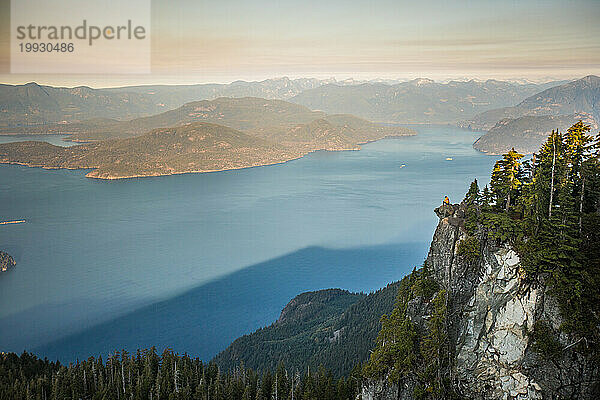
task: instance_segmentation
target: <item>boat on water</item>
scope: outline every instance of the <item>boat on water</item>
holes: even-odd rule
[[[0,225],[13,224],[19,224],[24,223],[27,221],[25,220],[13,220],[9,221],[0,221]]]

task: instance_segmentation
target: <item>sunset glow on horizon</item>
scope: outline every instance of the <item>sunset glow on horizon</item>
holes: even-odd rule
[[[406,1],[268,1],[264,0],[215,2],[184,0],[171,1],[155,0],[152,4],[152,73],[120,75],[70,75],[0,74],[0,81],[7,83],[25,83],[31,81],[55,85],[86,85],[96,87],[136,84],[182,84],[216,82],[225,83],[237,80],[260,80],[282,76],[347,79],[407,79],[426,77],[438,80],[464,78],[489,79],[567,79],[600,73],[600,2],[595,0],[561,1],[455,1],[427,0],[418,2]],[[3,32],[0,41],[7,43],[7,32]]]

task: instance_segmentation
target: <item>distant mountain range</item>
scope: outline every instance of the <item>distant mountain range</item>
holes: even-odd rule
[[[69,127],[76,138],[82,140],[94,139],[96,142],[64,148],[43,142],[21,142],[0,144],[0,162],[52,168],[79,168],[94,169],[86,176],[106,179],[166,175],[191,172],[208,172],[272,164],[291,160],[317,150],[357,150],[362,143],[391,136],[402,136],[416,134],[408,128],[382,126],[348,115],[331,115],[312,111],[302,106],[283,101],[257,98],[221,98],[216,100],[189,103],[175,110],[148,117],[125,121],[98,119],[83,123],[49,126],[55,128]]]
[[[433,123],[456,124],[467,129],[489,131],[474,144],[475,149],[489,153],[502,153],[513,147],[526,153],[536,150],[552,129],[565,129],[581,118],[596,130],[600,116],[600,78],[591,75],[579,80],[542,83],[468,80],[439,83],[429,79],[417,79],[405,82],[390,80],[375,81],[298,79],[280,78],[254,82],[237,81],[230,84],[168,85],[133,86],[117,88],[93,89],[87,87],[59,88],[30,83],[25,85],[0,85],[0,134],[69,134],[71,140],[86,142],[117,138],[123,139],[142,135],[159,128],[172,128],[200,122],[218,124],[293,150],[296,155],[319,149],[339,149],[356,148],[356,144],[390,135],[366,120],[384,123],[421,124]],[[177,171],[186,171],[190,168],[176,168]]]
[[[565,130],[575,122],[581,120],[591,125],[592,129],[596,130],[600,121],[600,77],[590,75],[578,80],[545,90],[527,98],[513,107],[507,107],[490,110],[477,115],[471,119],[459,123],[459,126],[469,129],[487,131],[474,145],[476,149],[490,153],[501,153],[509,150],[513,147],[519,151],[527,153],[535,152],[553,129]]]
[[[429,79],[417,79],[392,85],[380,83],[369,83],[347,86],[328,84],[304,91],[289,100],[312,109],[332,113],[348,113],[377,122],[408,123],[455,123],[484,111],[513,104],[535,93],[561,83],[562,82],[552,82],[541,84],[528,83],[522,84],[491,80],[482,82],[473,80],[467,81],[451,81],[447,83],[437,83]]]
[[[0,85],[0,127],[17,127],[27,125],[67,122],[77,122],[98,117],[122,120],[151,115],[175,108],[192,101],[225,97],[245,97],[252,96],[273,99],[288,99],[304,90],[317,87],[332,80],[298,79],[279,78],[255,82],[237,81],[229,84],[165,85],[133,86],[116,88],[94,89],[84,86],[72,88],[65,88],[39,85],[35,82],[22,85]]]
[[[92,89],[88,87],[64,88],[37,85],[37,83],[30,83],[23,85],[0,85],[0,127],[8,127],[49,123],[78,121],[101,116],[105,118],[134,118],[141,115],[149,115],[160,111],[161,107],[148,96],[130,92],[108,92],[100,89]]]
[[[20,133],[18,129],[13,132],[9,129],[33,125],[80,122],[96,118],[126,120],[152,115],[176,108],[193,101],[212,100],[221,97],[255,97],[286,100],[330,113],[348,113],[379,122],[416,123],[451,123],[471,117],[480,112],[494,108],[509,106],[539,91],[558,84],[554,82],[541,84],[492,81],[451,81],[447,83],[437,83],[428,79],[419,79],[408,82],[389,80],[360,81],[351,79],[340,81],[333,79],[320,80],[304,78],[299,79],[279,78],[255,82],[238,81],[228,84],[162,85],[130,86],[115,88],[93,89],[85,86],[70,88],[46,86],[30,83],[23,85],[0,85],[0,128],[5,128],[4,133]]]

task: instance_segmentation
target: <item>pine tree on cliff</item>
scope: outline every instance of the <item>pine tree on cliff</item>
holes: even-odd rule
[[[589,311],[600,307],[600,234],[600,171],[599,150],[600,138],[594,138],[588,135],[589,127],[579,122],[568,129],[565,134],[553,131],[534,158],[524,168],[519,168],[519,155],[510,150],[494,167],[491,186],[495,207],[484,211],[480,221],[485,225],[489,237],[502,241],[510,241],[511,245],[520,255],[525,276],[530,280],[544,280],[558,301],[565,321],[561,329],[580,337],[587,348],[599,354],[600,330],[600,315]]]
[[[491,204],[493,201],[493,196],[491,190],[490,190],[488,185],[486,185],[482,191],[480,197],[480,201],[482,210],[485,211],[491,211]]]
[[[475,179],[470,185],[469,189],[465,197],[465,203],[469,206],[478,204],[480,192],[477,179]]]
[[[512,204],[512,200],[516,197],[519,188],[521,184],[520,177],[521,173],[520,169],[521,165],[520,160],[524,157],[513,149],[505,154],[501,160],[497,161],[492,172],[491,183],[491,189],[496,201],[496,205],[500,207],[504,206],[505,210],[508,210]]]
[[[469,189],[465,197],[464,202],[466,206],[465,224],[465,228],[470,235],[474,235],[477,229],[478,221],[481,211],[481,196],[477,180],[476,178],[470,185]]]
[[[590,169],[592,159],[594,158],[595,148],[594,138],[587,133],[591,130],[590,126],[585,125],[580,121],[569,128],[565,136],[566,143],[571,172],[571,179],[573,183],[573,195],[575,198],[576,213],[578,214],[578,227],[579,233],[581,233],[586,189],[586,180],[589,186],[589,180],[594,171],[593,165]]]

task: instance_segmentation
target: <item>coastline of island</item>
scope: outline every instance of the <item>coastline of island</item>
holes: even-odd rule
[[[26,141],[0,144],[0,163],[52,169],[91,169],[85,177],[108,180],[175,175],[187,173],[203,173],[233,170],[278,164],[298,159],[316,151],[337,151],[360,150],[361,145],[385,138],[417,135],[415,130],[405,127],[376,124],[350,115],[328,115],[284,102],[253,98],[238,99],[219,99],[212,102],[189,103],[179,109],[143,119],[121,122],[108,138],[73,146],[63,147],[40,141]],[[90,122],[77,125],[83,130],[70,136],[67,140],[79,140],[102,136],[102,129]],[[248,119],[248,109],[255,110],[258,114]],[[168,123],[173,125],[161,127]]]
[[[154,177],[188,174],[199,173],[210,173],[237,170],[260,167],[277,165],[300,159],[312,153],[323,151],[331,152],[348,151],[360,151],[363,145],[386,139],[416,136],[416,132],[399,135],[386,135],[379,138],[367,140],[358,143],[353,147],[341,147],[317,148],[284,158],[270,161],[251,163],[243,165],[212,169],[182,170],[174,170],[166,172],[147,173],[143,174],[117,175],[106,174],[102,175],[97,172],[100,167],[88,166],[81,166],[77,167],[65,166],[59,166],[33,162],[13,161],[0,158],[0,164],[24,166],[31,168],[40,168],[48,170],[57,170],[61,169],[70,170],[79,170],[92,169],[84,176],[88,178],[104,180],[115,180]],[[8,221],[0,222],[0,225],[5,224],[15,224],[27,222],[24,219],[17,221]]]
[[[0,251],[0,273],[5,272],[17,265],[16,264],[16,262],[12,256],[11,256],[7,253],[1,250]]]

